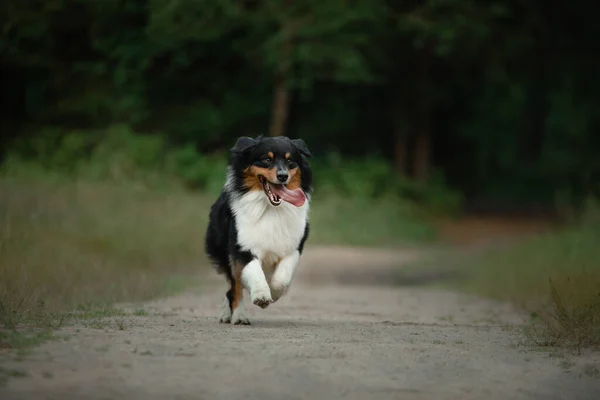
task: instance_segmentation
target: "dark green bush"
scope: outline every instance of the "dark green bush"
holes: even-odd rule
[[[463,198],[461,194],[448,188],[441,174],[434,173],[428,183],[422,183],[411,180],[398,174],[390,163],[381,157],[369,156],[354,159],[344,158],[338,154],[334,153],[323,159],[318,159],[312,162],[315,173],[315,184],[321,193],[336,194],[356,198],[378,199],[392,197],[396,197],[410,201],[431,212],[438,213],[455,213],[459,211],[462,204]]]
[[[227,158],[225,154],[208,155],[199,153],[193,145],[189,144],[177,147],[168,146],[163,135],[137,134],[125,125],[115,125],[104,131],[74,131],[66,133],[56,128],[47,128],[27,140],[20,140],[14,147],[9,159],[12,166],[17,167],[27,164],[33,170],[54,172],[63,175],[83,177],[87,179],[160,184],[176,181],[188,188],[217,194],[223,185],[226,169]],[[462,198],[460,194],[449,189],[440,174],[434,174],[428,183],[415,182],[396,173],[390,163],[381,157],[344,158],[335,152],[325,157],[310,160],[314,170],[314,185],[321,197],[338,196],[359,200],[396,199],[400,202],[410,202],[429,212],[440,213],[455,213],[460,209]]]

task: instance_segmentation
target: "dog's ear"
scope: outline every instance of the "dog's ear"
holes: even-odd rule
[[[308,157],[312,157],[312,154],[308,148],[305,142],[301,139],[293,139],[292,142],[294,145],[303,156]]]
[[[243,154],[249,151],[250,151],[256,146],[257,142],[255,139],[248,137],[244,136],[239,138],[238,139],[235,145],[229,150],[233,153],[238,154]]]

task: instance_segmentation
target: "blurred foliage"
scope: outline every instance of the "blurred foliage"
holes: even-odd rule
[[[39,131],[34,140],[17,141],[5,164],[4,170],[10,176],[39,172],[43,177],[53,173],[64,178],[69,178],[127,183],[135,182],[155,187],[172,186],[174,182],[182,186],[218,195],[223,185],[226,172],[227,155],[223,153],[201,154],[192,145],[167,146],[162,135],[139,134],[122,125],[114,125],[100,135],[94,131],[76,131],[65,133],[56,128],[46,128]],[[369,156],[361,158],[345,159],[336,152],[326,157],[319,157],[311,163],[316,176],[315,184],[318,188],[321,197],[350,199],[356,204],[367,201],[380,200],[389,202],[394,199],[399,203],[413,203],[424,211],[443,214],[458,212],[462,203],[462,195],[449,189],[441,178],[424,184],[407,179],[395,173],[389,163],[379,157]]]
[[[326,157],[319,159],[312,163],[316,177],[315,183],[319,189],[319,193],[325,196],[338,194],[348,198],[381,199],[399,198],[410,201],[421,206],[430,212],[444,214],[452,214],[457,213],[462,205],[463,198],[461,194],[448,188],[440,173],[425,184],[408,179],[396,173],[390,163],[377,156],[368,156],[360,158],[345,159],[338,153],[331,153]]]
[[[42,2],[5,0],[0,7],[0,72],[3,76],[1,116],[6,126],[2,147],[12,149],[23,157],[38,157],[37,165],[74,171],[82,160],[96,159],[96,175],[147,174],[150,169],[167,169],[198,189],[215,186],[212,169],[237,136],[264,133],[274,113],[273,94],[278,75],[289,92],[287,135],[305,138],[326,173],[317,176],[321,187],[355,196],[382,196],[392,192],[440,210],[456,209],[462,198],[492,204],[530,204],[567,210],[581,205],[586,197],[600,193],[599,130],[600,83],[596,63],[598,26],[592,13],[575,4],[551,5],[541,2],[454,0],[405,1],[373,0],[292,1],[256,0],[201,2],[178,0],[53,0]],[[115,124],[132,127],[134,132],[148,132],[147,139],[121,142],[127,135],[112,135]],[[451,186],[465,194],[459,195],[442,187]],[[415,172],[427,166],[425,178]],[[573,29],[570,20],[578,20],[578,29]]]
[[[505,301],[509,301],[531,313],[532,322],[527,328],[528,336],[538,345],[546,346],[600,347],[600,294],[598,290],[600,283],[600,249],[598,245],[600,238],[600,207],[597,201],[589,198],[584,201],[583,212],[564,229],[534,236],[516,244],[488,249],[479,253],[471,251],[467,257],[455,260],[462,266],[462,278],[455,282],[469,292],[481,294]]]

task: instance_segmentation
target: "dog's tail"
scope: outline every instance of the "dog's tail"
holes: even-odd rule
[[[230,269],[228,264],[223,264],[220,260],[214,259],[211,257],[212,266],[218,275],[220,275],[228,273]]]
[[[229,263],[229,259],[227,253],[223,251],[223,247],[218,244],[215,240],[213,234],[210,229],[207,232],[205,242],[205,251],[211,263],[213,268],[218,275],[226,274],[229,280],[232,276],[231,269]]]
[[[225,275],[229,283],[233,284],[234,280],[233,273],[227,260],[223,260],[217,257],[212,257],[212,256],[208,258],[210,258],[212,262],[213,269],[215,270],[218,275]]]

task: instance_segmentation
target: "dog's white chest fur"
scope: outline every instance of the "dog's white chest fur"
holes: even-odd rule
[[[277,260],[294,253],[297,249],[304,234],[309,203],[308,197],[302,207],[297,207],[284,201],[277,207],[271,206],[263,191],[253,191],[233,200],[232,207],[236,222],[238,244],[245,250],[250,251],[258,257],[266,268],[268,264],[277,262]]]

